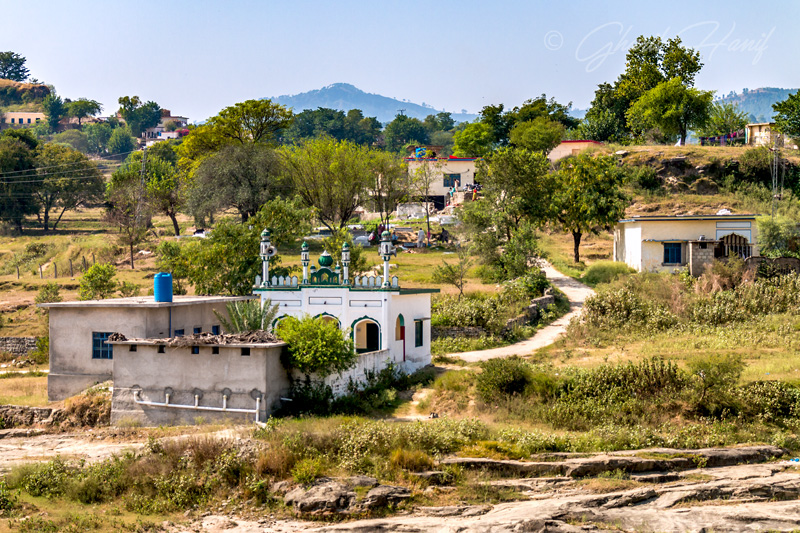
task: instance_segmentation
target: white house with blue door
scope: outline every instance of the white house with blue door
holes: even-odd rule
[[[391,362],[409,373],[431,363],[431,293],[440,292],[436,289],[401,288],[398,277],[389,275],[389,260],[393,250],[388,231],[382,235],[380,252],[384,263],[382,276],[349,276],[350,252],[348,244],[343,245],[340,259],[334,266],[334,257],[325,251],[318,259],[319,267],[312,265],[307,243],[303,243],[301,258],[303,273],[301,278],[294,276],[289,278],[269,276],[269,259],[276,251],[271,244],[269,231],[262,232],[261,253],[263,271],[253,290],[264,303],[268,300],[279,308],[275,323],[288,316],[300,317],[308,315],[334,321],[343,331],[348,331],[360,356],[355,367],[340,375],[329,376],[326,381],[336,393],[343,392],[350,378],[356,381],[363,380],[365,371],[378,371]]]

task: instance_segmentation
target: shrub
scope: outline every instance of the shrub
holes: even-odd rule
[[[309,484],[324,475],[326,468],[323,458],[318,457],[306,458],[299,461],[295,464],[291,471],[291,475],[296,482],[303,484]]]
[[[771,164],[773,157],[768,147],[762,146],[746,150],[739,158],[739,171],[743,180],[753,183],[757,183],[767,185],[771,185]]]
[[[629,169],[629,181],[640,188],[649,191],[657,191],[661,186],[661,182],[654,168],[650,166],[636,166]]]
[[[36,337],[36,348],[29,353],[29,357],[34,363],[43,365],[49,363],[49,337]]]
[[[434,460],[425,452],[418,450],[409,451],[401,448],[392,452],[390,458],[390,463],[393,467],[402,469],[413,472],[420,472],[430,470],[434,467]]]
[[[276,334],[288,344],[288,357],[285,362],[288,367],[296,369],[306,374],[317,373],[321,378],[335,372],[340,372],[352,367],[357,359],[352,340],[344,337],[336,321],[307,316],[301,319],[293,317],[287,317],[279,322],[276,329]]]
[[[687,366],[693,382],[692,404],[694,408],[698,413],[716,416],[723,416],[728,412],[733,412],[737,407],[734,395],[736,385],[744,368],[744,363],[740,355],[728,355],[712,354],[712,355],[696,358],[688,362]]]
[[[13,509],[17,507],[17,497],[10,489],[7,484],[5,480],[0,480],[0,511],[8,511]]]
[[[732,289],[741,284],[745,270],[745,264],[743,260],[737,256],[732,256],[722,261],[716,259],[710,264],[699,278],[695,286],[698,292],[717,292]]]
[[[103,299],[111,297],[116,290],[118,286],[115,278],[116,274],[116,270],[114,266],[110,264],[97,263],[91,266],[81,278],[79,289],[79,300],[86,300]]]
[[[481,363],[482,372],[478,374],[476,381],[476,390],[479,396],[484,402],[488,403],[504,397],[522,394],[525,389],[531,381],[531,373],[529,365],[523,360],[517,357],[491,359]]]
[[[599,261],[589,266],[582,280],[584,282],[591,286],[595,286],[601,283],[608,283],[636,271],[623,262],[607,261]]]
[[[63,301],[60,292],[60,286],[54,282],[49,282],[42,286],[41,286],[34,301],[37,304],[58,302]]]
[[[272,329],[272,322],[278,312],[278,306],[272,304],[269,299],[265,300],[263,304],[259,299],[252,300],[228,302],[226,306],[227,317],[215,310],[213,311],[226,333],[236,333],[254,331],[259,330],[268,331]]]
[[[746,384],[737,390],[737,394],[743,409],[748,415],[767,422],[784,424],[786,419],[796,419],[800,417],[800,390],[796,387],[782,381],[757,381]]]

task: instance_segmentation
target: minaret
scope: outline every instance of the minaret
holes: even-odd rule
[[[262,260],[262,286],[269,286],[269,259],[274,253],[270,240],[270,230],[264,229],[261,234],[260,252],[260,256]]]
[[[304,241],[302,245],[301,254],[301,262],[303,269],[303,276],[302,283],[307,285],[308,281],[308,270],[310,259],[309,248],[308,243]]]
[[[350,253],[350,249],[349,245],[346,241],[342,247],[342,252],[341,261],[343,268],[342,285],[349,285],[349,275]]]
[[[389,231],[385,230],[381,236],[380,249],[380,253],[384,262],[383,282],[382,286],[386,288],[390,287],[389,270],[389,260],[392,252],[391,237]]]

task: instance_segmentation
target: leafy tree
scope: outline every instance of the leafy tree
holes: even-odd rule
[[[681,45],[682,40],[678,37],[664,41],[659,37],[649,37],[639,36],[636,42],[629,50],[626,55],[626,70],[620,77],[616,84],[616,91],[624,98],[630,102],[634,102],[646,93],[662,83],[677,78],[684,87],[693,87],[696,73],[702,68],[699,52]]]
[[[305,141],[298,146],[287,149],[284,153],[285,170],[294,190],[308,207],[313,207],[319,220],[329,228],[344,227],[353,215],[357,207],[364,201],[367,188],[374,182],[381,167],[375,161],[384,161],[378,153],[366,147],[346,141],[338,141],[328,138]]]
[[[434,131],[429,138],[430,144],[436,146],[441,146],[437,155],[442,157],[446,157],[453,154],[454,137],[454,133],[450,131]]]
[[[214,310],[214,313],[219,320],[225,333],[240,333],[260,330],[265,331],[272,330],[271,325],[279,310],[278,305],[273,305],[268,298],[263,304],[259,299],[253,299],[251,300],[228,302],[226,305],[226,316]]]
[[[715,102],[710,108],[707,122],[698,130],[698,134],[702,136],[715,136],[722,135],[743,130],[748,122],[748,113],[740,109],[737,105],[724,102]]]
[[[428,130],[430,134],[439,131],[451,131],[455,126],[455,121],[449,112],[438,112],[440,113],[428,115],[424,120],[423,123]]]
[[[25,65],[26,58],[16,53],[9,51],[4,52],[0,52],[0,79],[6,79],[18,82],[23,82],[28,78],[29,70]]]
[[[78,151],[84,153],[88,153],[88,136],[80,130],[70,129],[52,136],[52,142],[60,144],[65,144]]]
[[[797,91],[793,94],[789,94],[785,100],[776,103],[772,106],[776,114],[774,119],[776,124],[776,129],[780,132],[792,138],[800,138],[800,91]]]
[[[113,127],[108,123],[104,122],[102,123],[88,124],[83,127],[83,131],[87,137],[87,149],[88,153],[100,155],[105,153],[109,142],[113,132]]]
[[[96,165],[83,154],[67,146],[49,143],[41,147],[36,157],[37,165],[40,169],[37,177],[42,180],[35,194],[41,210],[44,230],[46,233],[50,228],[50,215],[53,210],[59,210],[51,229],[56,229],[65,212],[102,198],[104,190],[104,179]]]
[[[151,210],[165,215],[171,220],[176,237],[180,235],[180,229],[177,219],[177,215],[184,202],[181,175],[175,163],[165,160],[148,150],[145,166],[145,191],[147,201]],[[144,152],[134,152],[128,158],[126,162],[132,172],[141,168]]]
[[[680,78],[676,77],[662,83],[647,92],[638,99],[628,111],[627,116],[633,130],[642,132],[650,127],[657,127],[663,133],[669,136],[679,136],[682,145],[685,145],[688,130],[701,127],[707,122],[713,96],[713,91],[704,91],[686,87]]]
[[[48,303],[61,302],[63,298],[60,293],[60,286],[54,282],[48,282],[40,287],[34,300],[36,304]]]
[[[443,283],[455,286],[459,291],[459,299],[463,294],[463,290],[466,283],[466,275],[472,263],[467,247],[461,246],[457,250],[457,254],[458,262],[454,264],[448,263],[443,260],[442,265],[435,267],[432,276],[433,283]]]
[[[107,149],[110,155],[119,155],[132,152],[135,148],[135,142],[132,136],[130,128],[126,126],[126,127],[115,128],[111,134],[107,143]]]
[[[173,282],[173,292],[176,294],[186,294],[187,290],[184,284],[188,278],[189,272],[189,263],[188,254],[184,254],[180,241],[168,240],[160,243],[157,249],[157,258],[156,265],[159,272],[165,272],[171,274]]]
[[[798,227],[797,221],[790,218],[781,216],[775,218],[767,216],[762,216],[757,219],[759,242],[759,253],[764,256],[771,257],[800,257],[800,230]]]
[[[384,139],[387,150],[391,152],[402,152],[408,143],[428,144],[429,140],[429,135],[428,131],[422,122],[418,119],[407,116],[403,114],[398,114],[395,119],[388,123],[384,130]]]
[[[80,127],[82,119],[99,114],[102,109],[102,105],[97,101],[84,98],[80,98],[80,99],[70,102],[67,106],[69,116],[77,118],[79,126]]]
[[[41,184],[36,175],[36,162],[35,155],[39,142],[30,131],[22,129],[16,130],[11,129],[0,132],[0,220],[13,224],[18,232],[22,233],[22,225],[26,215],[35,214],[38,210],[35,194]]]
[[[55,132],[58,128],[60,120],[63,118],[67,111],[67,109],[62,98],[53,91],[44,98],[42,102],[44,113],[47,117],[49,127],[51,132]]]
[[[124,96],[117,99],[120,106],[118,111],[130,129],[131,133],[134,137],[140,137],[144,130],[157,126],[161,119],[161,108],[156,102],[150,101],[143,103],[138,96]]]
[[[441,179],[442,173],[442,164],[437,160],[424,161],[418,168],[411,173],[411,188],[412,194],[418,198],[424,205],[426,217],[427,234],[427,245],[430,246],[430,237],[431,233],[430,218],[430,210],[431,212],[430,200],[436,183]]]
[[[617,168],[614,158],[609,156],[594,157],[589,154],[579,154],[578,156],[565,159],[556,175],[556,191],[553,199],[555,211],[551,219],[573,235],[573,258],[577,264],[580,260],[580,244],[583,234],[589,232],[595,233],[616,223],[624,214],[628,199],[622,191],[623,177]]]
[[[352,340],[344,337],[336,322],[307,316],[300,319],[293,317],[286,317],[279,322],[276,327],[276,334],[288,344],[288,353],[287,366],[295,369],[306,374],[316,374],[321,377],[349,369],[355,364],[357,357]]]
[[[565,133],[565,127],[561,123],[553,121],[544,116],[540,116],[532,120],[519,123],[510,131],[510,141],[516,146],[525,148],[532,151],[539,151],[547,154],[559,144],[563,138]]]
[[[182,252],[187,270],[187,279],[195,288],[196,294],[227,294],[236,295],[251,294],[256,275],[261,275],[261,262],[258,253],[261,232],[265,227],[271,231],[273,244],[278,247],[289,245],[310,231],[311,210],[303,207],[299,200],[285,200],[277,198],[269,201],[249,220],[247,226],[225,218],[215,226],[214,230],[208,238],[196,240],[183,247]],[[270,272],[275,275],[286,275],[290,270],[280,267],[280,255],[270,259]]]
[[[594,140],[602,142],[625,142],[627,135],[624,128],[624,121],[620,121],[610,110],[606,110],[600,109],[591,114],[587,114],[585,118],[571,136],[572,139],[589,140]]]
[[[468,124],[464,129],[456,133],[454,137],[454,155],[461,157],[484,157],[490,154],[493,148],[493,135],[490,126],[482,122]]]
[[[290,125],[293,119],[292,111],[268,99],[261,100],[248,100],[223,109],[218,115],[208,120],[207,124],[212,129],[214,134],[228,141],[233,141],[242,144],[251,142],[255,143],[272,142],[278,133]]]
[[[337,140],[345,140],[360,144],[372,145],[376,142],[381,130],[380,122],[374,117],[365,118],[361,110],[357,109],[349,110],[346,114],[342,111],[321,107],[315,110],[305,110],[294,116],[293,123],[281,134],[281,139],[284,144],[295,144],[307,139],[325,136],[331,137]]]
[[[110,264],[98,263],[93,265],[85,272],[80,281],[79,292],[79,300],[93,300],[110,298],[118,288],[118,284],[116,280],[116,268]]]
[[[370,151],[372,172],[367,187],[373,211],[379,213],[381,222],[388,226],[391,213],[396,210],[399,203],[407,197],[411,189],[411,180],[405,163],[392,154],[375,151]]]
[[[494,145],[505,146],[509,144],[511,130],[519,123],[532,121],[538,118],[543,117],[562,124],[566,128],[574,128],[581,122],[568,114],[572,104],[562,105],[553,98],[547,99],[547,95],[543,94],[541,96],[524,102],[522,106],[507,111],[502,104],[484,107],[481,112],[480,122],[489,126],[491,133],[491,140]]]
[[[141,175],[140,166],[132,164],[125,164],[114,172],[107,187],[106,198],[109,205],[107,217],[110,222],[119,227],[118,241],[129,249],[131,269],[134,269],[134,247],[143,242],[146,238],[152,215],[151,207],[146,194],[146,184]]]
[[[226,145],[218,152],[202,161],[194,174],[194,179],[189,194],[190,209],[197,219],[204,214],[209,214],[221,209],[233,207],[239,212],[242,222],[246,221],[257,212],[260,206],[269,199],[284,192],[282,176],[283,167],[280,155],[270,146],[252,143],[244,144],[237,144]]]

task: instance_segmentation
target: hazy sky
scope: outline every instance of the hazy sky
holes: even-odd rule
[[[598,83],[615,80],[624,67],[625,52],[638,35],[681,36],[685,44],[700,50],[705,66],[696,79],[697,87],[725,92],[763,86],[800,87],[800,34],[800,2],[785,0],[766,2],[733,0],[637,2],[445,1],[314,1],[108,0],[102,1],[0,0],[0,51],[12,50],[26,57],[32,76],[54,85],[63,97],[87,97],[103,102],[106,115],[118,108],[117,97],[136,94],[197,122],[213,115],[224,107],[245,99],[298,93],[338,82],[349,82],[362,90],[454,111],[478,112],[482,106],[498,102],[513,106],[542,93],[581,108],[588,107]]]

